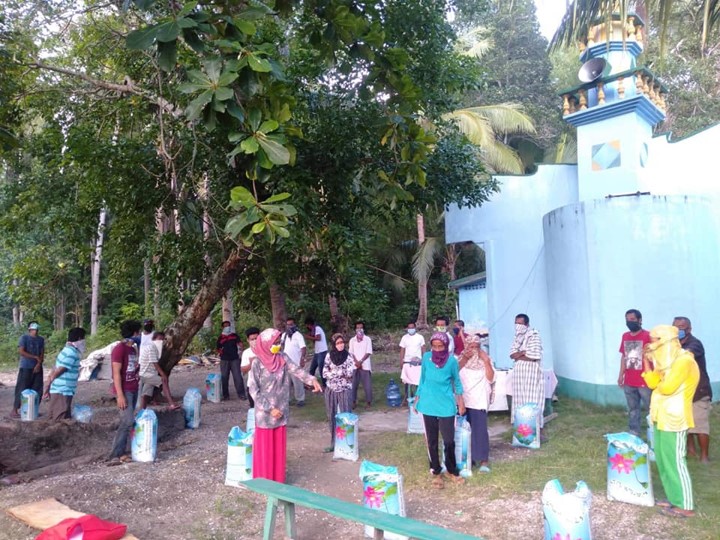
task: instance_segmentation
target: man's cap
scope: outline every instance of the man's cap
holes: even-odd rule
[[[37,323],[30,323],[28,327],[29,330],[39,330],[39,324]]]

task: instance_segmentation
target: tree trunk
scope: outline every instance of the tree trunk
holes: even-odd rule
[[[427,311],[427,279],[418,279],[418,314],[416,323],[416,327],[420,330],[424,330],[428,328]],[[423,214],[417,214],[416,219],[418,239],[418,246],[421,246],[425,241],[425,235],[424,218]]]
[[[18,329],[22,323],[22,314],[21,307],[19,303],[12,303],[12,308],[13,326]],[[15,277],[12,282],[13,286],[16,287],[18,286],[18,281]]]
[[[144,261],[143,284],[144,284],[144,310],[143,310],[146,315],[150,313],[151,301],[151,291],[150,268],[150,259],[146,258]]]
[[[100,289],[100,275],[105,225],[106,223],[107,211],[104,205],[100,212],[98,223],[95,250],[91,263],[91,309],[90,334],[93,335],[97,332],[98,326],[98,309]]]
[[[166,336],[160,365],[168,374],[178,362],[197,332],[201,329],[205,319],[217,303],[233,284],[244,267],[247,255],[245,250],[236,248],[229,254],[224,262],[204,283],[192,300],[165,330]]]
[[[348,327],[348,321],[340,311],[337,296],[331,293],[328,297],[328,300],[331,318],[331,333],[347,333]]]
[[[66,303],[65,295],[64,293],[60,293],[57,298],[54,313],[54,331],[63,331],[65,327],[66,306],[65,301]]]
[[[206,171],[203,175],[203,181],[201,189],[199,191],[199,197],[203,204],[203,220],[202,224],[203,230],[203,237],[206,247],[210,239],[211,225],[208,209],[209,191],[209,177]],[[234,317],[232,317],[232,298],[228,292],[223,298],[223,320],[230,320],[234,328]],[[208,331],[212,331],[212,318],[209,314],[203,323],[203,328]],[[209,269],[211,266],[211,258],[207,248],[204,255],[205,266]],[[230,315],[232,319],[225,319],[225,312],[226,302],[230,303]]]
[[[276,283],[272,282],[269,285],[273,322],[274,329],[283,329],[287,320],[287,313],[285,299],[285,294]]]
[[[222,302],[222,320],[230,322],[232,328],[235,328],[234,307],[232,288],[225,293]]]

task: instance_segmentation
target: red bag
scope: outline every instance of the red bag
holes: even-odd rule
[[[76,538],[84,540],[120,540],[125,536],[128,526],[103,520],[94,515],[89,514],[76,518],[69,518],[64,520],[40,533],[35,540],[70,540]]]

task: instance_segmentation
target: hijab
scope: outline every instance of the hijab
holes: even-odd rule
[[[680,353],[682,348],[678,338],[678,329],[670,325],[658,325],[651,330],[650,335],[654,341],[646,345],[645,351],[652,359],[655,369],[659,371],[664,371],[670,368]]]
[[[336,347],[336,343],[339,339],[343,339],[342,334],[336,333],[331,337],[331,341],[330,358],[332,362],[335,366],[340,366],[346,361],[349,354],[347,348],[347,344],[343,351],[338,351]]]
[[[448,333],[434,332],[430,340],[431,346],[433,341],[440,341],[444,347],[444,351],[439,351],[431,350],[431,360],[438,368],[442,368],[446,363],[449,357],[449,338],[447,334]]]
[[[281,334],[278,330],[272,328],[268,328],[261,333],[251,348],[253,352],[260,360],[263,365],[270,373],[274,373],[284,366],[285,360],[282,353],[275,354],[271,352],[271,348]]]

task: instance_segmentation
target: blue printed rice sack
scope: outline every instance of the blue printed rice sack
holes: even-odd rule
[[[38,418],[39,408],[39,394],[35,391],[31,389],[26,389],[21,394],[21,400],[20,417],[21,421],[33,421]]]
[[[379,465],[365,460],[361,464],[359,475],[363,485],[363,505],[367,508],[378,510],[390,514],[405,517],[406,515],[402,478],[396,467]],[[385,538],[392,540],[407,540],[406,536],[385,532]],[[365,526],[364,533],[366,537],[374,538],[374,527]]]
[[[222,394],[221,393],[221,375],[217,373],[212,373],[207,375],[205,383],[206,395],[206,399],[211,402],[216,403],[220,403]]]
[[[631,434],[626,432],[605,435],[608,442],[607,483],[607,499],[644,506],[654,506],[654,497],[648,457],[649,447],[642,439]]]
[[[550,540],[565,539],[569,538],[573,540],[591,540],[591,529],[590,510],[592,495],[587,485],[582,481],[577,482],[576,489],[572,492],[565,493],[558,479],[550,480],[545,486],[542,495],[542,499],[544,519],[544,540]]]
[[[137,414],[132,434],[131,447],[131,456],[133,461],[140,462],[152,462],[156,460],[157,448],[158,422],[157,417],[154,411],[150,409],[144,409]]]
[[[513,425],[512,446],[536,449],[540,448],[540,426],[538,422],[538,415],[541,407],[535,403],[527,403],[515,409]]]
[[[255,430],[255,410],[254,408],[250,408],[247,413],[246,424],[246,432],[251,432]]]
[[[72,408],[72,418],[81,423],[90,423],[92,419],[93,415],[93,411],[91,406],[87,405],[74,405]]]
[[[335,440],[333,459],[341,459],[353,461],[357,461],[359,456],[358,433],[358,424],[359,416],[353,413],[340,413],[336,415]]]
[[[467,419],[463,416],[455,416],[455,433],[454,437],[455,447],[455,457],[460,476],[467,477],[472,476],[471,441],[471,426]],[[441,463],[443,470],[445,470],[444,457],[444,452],[441,458]]]
[[[228,437],[227,458],[225,484],[237,487],[242,482],[252,478],[252,467],[254,432],[243,432],[238,426],[234,426],[229,433]]]
[[[408,406],[409,408],[407,433],[416,434],[425,434],[424,426],[423,415],[415,410],[413,406],[417,398],[416,397],[408,398]]]
[[[188,388],[183,399],[183,407],[186,425],[187,428],[196,429],[200,426],[201,412],[201,406],[202,396],[200,390],[196,388]]]

